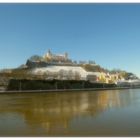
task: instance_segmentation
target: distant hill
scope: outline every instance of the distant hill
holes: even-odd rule
[[[81,71],[82,69],[88,72],[97,72],[108,73],[113,74],[118,73],[127,80],[132,79],[139,79],[136,75],[130,72],[125,72],[127,71],[117,69],[111,70],[106,69],[101,66],[96,64],[95,61],[83,62],[85,61],[79,61],[79,63],[75,61],[70,60],[68,61],[60,62],[55,61],[51,62],[49,59],[48,63],[42,56],[37,55],[33,55],[28,59],[27,60],[25,64],[23,64],[17,68],[13,69],[4,69],[0,71],[0,85],[6,85],[9,79],[35,79],[33,80],[40,79],[45,79],[47,75],[40,71],[39,75],[31,72],[35,70],[35,69],[48,67],[49,66],[68,67],[68,66],[72,68],[72,67],[78,70],[76,67],[81,67]],[[79,75],[77,71],[76,71],[78,78],[80,75],[79,76],[80,72],[79,70]],[[70,69],[68,70],[70,71],[66,73],[72,73]]]

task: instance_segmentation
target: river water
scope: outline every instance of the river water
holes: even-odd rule
[[[126,90],[114,90],[96,91],[92,91],[52,93],[28,93],[6,94],[0,94],[0,136],[140,136],[140,89],[128,89]]]

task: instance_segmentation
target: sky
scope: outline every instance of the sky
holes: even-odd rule
[[[33,55],[44,55],[50,48],[53,53],[62,54],[68,52],[70,58],[77,61],[82,60],[94,60],[98,64],[110,70],[115,68],[124,70],[135,73],[140,77],[140,10],[140,4],[94,4],[96,3],[88,4],[55,4],[57,3],[49,4],[2,4],[1,2],[0,7],[0,69],[7,68],[14,68],[26,63],[26,60]]]

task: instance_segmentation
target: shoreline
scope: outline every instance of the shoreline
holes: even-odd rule
[[[13,93],[42,93],[47,92],[45,93],[52,92],[68,92],[79,91],[77,92],[84,91],[94,91],[109,90],[118,90],[133,89],[139,89],[140,87],[113,87],[111,88],[92,88],[78,89],[59,89],[45,90],[14,90],[0,91],[0,94]]]

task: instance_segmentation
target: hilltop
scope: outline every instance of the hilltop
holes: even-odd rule
[[[140,80],[135,74],[120,70],[110,70],[106,69],[92,61],[91,60],[87,62],[85,61],[79,61],[79,62],[71,60],[68,55],[68,53],[61,54],[59,55],[53,54],[50,50],[43,56],[33,55],[23,64],[17,68],[13,69],[5,69],[0,71],[0,89],[1,91],[8,90],[16,91],[29,90],[42,90],[73,89],[99,88],[105,88],[116,87],[117,85],[122,86],[140,86]]]
[[[94,62],[96,61],[79,61],[79,62],[71,60],[68,55],[68,53],[66,53],[58,55],[54,54],[49,50],[48,51],[44,56],[34,55],[27,59],[26,63],[14,69],[9,69],[1,70],[0,73],[0,81],[1,85],[6,85],[9,79],[25,79],[34,80],[38,79],[45,80],[51,80],[55,79],[60,80],[83,80],[92,82],[109,83],[115,83],[120,80],[138,79],[138,78],[135,74],[121,70],[110,70],[106,69],[99,65]]]

